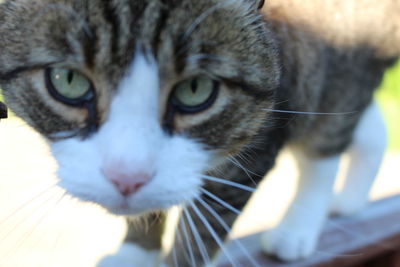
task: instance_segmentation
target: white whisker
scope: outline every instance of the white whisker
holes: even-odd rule
[[[180,227],[183,232],[184,237],[187,248],[189,251],[189,259],[186,260],[189,260],[191,262],[191,266],[196,266],[193,252],[192,241],[189,234],[188,234],[187,230],[187,226],[185,222],[183,217],[182,216],[180,221],[181,223]],[[187,252],[186,249],[185,251]],[[182,244],[183,246],[183,243]]]
[[[0,238],[0,240],[4,240],[6,239],[17,229],[24,223],[26,219],[30,217],[34,214],[38,212],[42,206],[44,204],[53,199],[55,194],[54,194],[49,197],[46,198],[39,203],[39,208],[30,210],[27,216],[28,217],[26,217],[15,224],[13,226],[5,235]],[[6,220],[1,223],[2,224],[9,220],[13,214],[15,215],[15,213],[12,214],[12,215],[8,216]],[[58,191],[57,194],[59,193]],[[18,210],[17,211],[18,213]]]
[[[256,160],[251,153],[252,152],[251,148],[247,147],[245,147],[241,152],[237,154],[238,157],[245,162],[249,164],[250,163],[255,161]]]
[[[237,266],[237,265],[226,248],[226,247],[214,229],[201,212],[193,202],[189,202],[191,207],[207,229],[213,238],[219,246],[229,261],[232,265],[233,266]]]
[[[330,115],[337,116],[346,115],[350,115],[358,113],[358,111],[344,112],[334,113],[316,112],[304,112],[300,111],[284,110],[267,109],[263,109],[263,110],[278,113],[295,114],[306,115]]]
[[[255,192],[256,190],[257,189],[247,186],[231,181],[218,178],[205,175],[203,175],[202,178],[206,180],[218,183],[227,185],[250,192]]]
[[[202,199],[199,196],[197,199],[202,206],[217,220],[228,234],[231,232],[231,229],[217,212],[208,204]],[[240,241],[236,239],[233,240],[233,241],[239,248],[250,262],[251,262],[252,266],[259,267],[261,266],[253,259],[253,258],[244,247]]]
[[[229,156],[228,159],[229,161],[240,169],[242,169],[255,186],[257,185],[257,184],[251,176],[250,174],[252,174],[259,177],[261,176],[244,167],[237,159],[232,156]]]
[[[19,206],[12,212],[6,217],[1,220],[0,225],[4,224],[5,223],[18,212],[20,211],[30,203],[31,203],[37,199],[42,196],[50,190],[54,188],[56,185],[56,183],[47,187],[43,190],[36,194],[31,198]]]
[[[172,246],[172,256],[174,267],[179,267],[178,261],[177,254],[175,246]],[[178,233],[179,233],[179,229],[177,229],[177,234],[177,235],[181,235],[179,234]],[[180,243],[183,244],[183,243],[184,242]]]
[[[23,237],[19,239],[15,245],[13,246],[11,250],[5,253],[5,255],[9,255],[13,253],[11,252],[14,251],[18,250],[23,243],[25,241],[33,234],[36,229],[43,221],[54,208],[59,204],[61,200],[65,197],[66,193],[64,192],[61,196],[57,198],[57,199],[51,207],[47,208],[43,214],[31,229],[31,230],[25,233]]]
[[[206,249],[203,241],[197,229],[189,212],[188,212],[185,207],[183,211],[188,221],[190,227],[194,236],[198,247],[204,262],[206,266],[206,264],[210,263],[210,259],[208,253]]]
[[[186,259],[188,262],[190,261],[189,256],[186,250],[184,248],[183,250],[184,242],[181,232],[182,230],[182,218],[181,216],[180,221],[176,230],[176,238],[174,242],[175,242],[172,247],[174,252],[174,249],[176,254],[176,248],[175,248],[177,244],[181,245],[182,246],[182,250]],[[178,259],[178,255],[176,255],[176,260]]]
[[[221,205],[226,208],[238,215],[242,214],[241,213],[241,211],[235,208],[228,203],[211,193],[206,190],[202,188],[201,189],[202,193],[203,193]]]

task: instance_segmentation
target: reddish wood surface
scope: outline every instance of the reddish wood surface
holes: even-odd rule
[[[348,266],[355,267],[400,267],[400,196],[395,196],[371,204],[368,208],[361,213],[352,217],[344,218],[333,218],[329,220],[320,239],[317,251],[313,256],[306,260],[290,263],[283,263],[264,255],[259,248],[260,238],[258,234],[240,239],[240,242],[248,249],[250,253],[260,266],[267,267],[344,267]],[[253,266],[246,258],[241,251],[231,243],[229,248],[233,255],[237,255],[239,266]],[[226,263],[220,265],[220,267],[227,267],[232,265]]]

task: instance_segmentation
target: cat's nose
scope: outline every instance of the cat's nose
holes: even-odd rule
[[[127,196],[131,195],[135,193],[152,179],[153,175],[144,171],[132,172],[128,173],[121,170],[115,169],[108,169],[110,168],[104,170],[104,174],[115,186],[118,190],[123,196]]]

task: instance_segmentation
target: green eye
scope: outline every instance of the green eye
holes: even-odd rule
[[[88,78],[80,73],[76,71],[70,69],[54,68],[50,68],[45,71],[46,79],[46,84],[51,95],[56,99],[67,104],[72,105],[79,105],[93,98],[93,92],[92,85]]]
[[[174,105],[183,112],[192,113],[203,111],[213,104],[216,98],[219,86],[219,83],[206,77],[199,77],[188,80],[182,82],[177,85],[173,92],[173,96],[172,100]]]

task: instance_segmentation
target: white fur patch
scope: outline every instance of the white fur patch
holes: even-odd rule
[[[283,260],[289,261],[293,261],[305,258],[309,256],[314,252],[320,232],[324,223],[332,196],[332,190],[336,175],[340,159],[339,155],[333,157],[321,159],[312,159],[300,151],[296,151],[295,155],[300,167],[300,176],[297,194],[293,202],[286,213],[280,224],[275,228],[267,232],[262,235],[262,244],[263,248],[267,253],[275,255]]]
[[[160,125],[158,108],[159,104],[159,86],[158,67],[155,61],[150,61],[138,52],[130,71],[120,84],[117,95],[113,98],[108,119],[92,137],[83,141],[77,138],[52,143],[52,151],[59,164],[58,175],[60,179],[60,185],[72,195],[86,201],[96,202],[114,213],[132,215],[155,209],[165,209],[177,204],[190,200],[198,194],[198,189],[202,184],[201,173],[205,171],[209,160],[209,154],[198,144],[194,141],[181,136],[169,136],[164,133]],[[153,179],[134,194],[127,197],[122,196],[115,187],[103,174],[102,170],[111,166],[119,166],[124,168],[124,172],[134,172],[138,170],[145,170],[154,175]]]
[[[118,252],[114,255],[107,256],[98,263],[96,267],[159,267],[161,260],[161,255],[160,251],[150,251],[143,249],[136,245],[131,243],[126,243],[121,246]]]
[[[374,102],[365,112],[356,129],[353,139],[353,143],[346,152],[349,157],[349,165],[347,170],[345,183],[343,189],[335,199],[332,206],[332,213],[339,215],[349,215],[359,211],[368,204],[368,195],[376,176],[377,176],[384,154],[387,142],[386,130],[384,122],[377,105]]]

